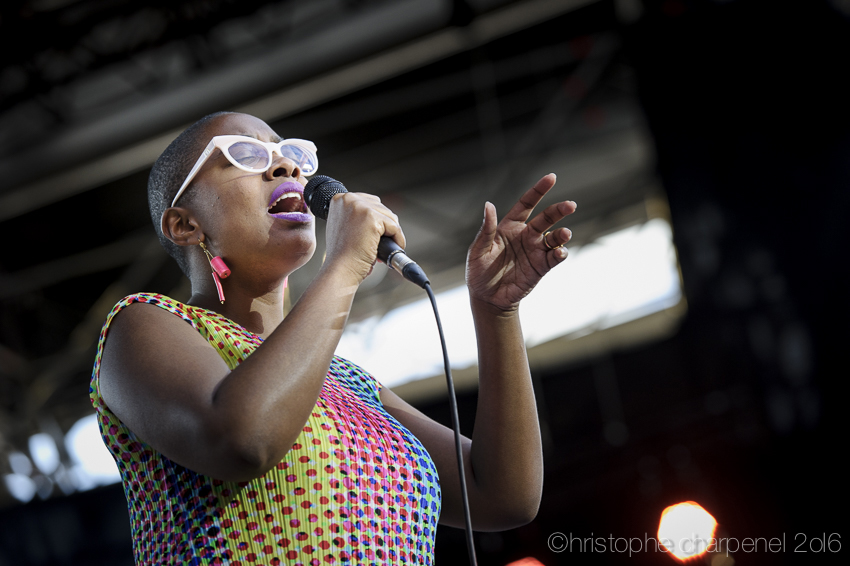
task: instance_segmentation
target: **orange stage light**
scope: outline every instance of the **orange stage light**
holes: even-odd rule
[[[657,535],[660,543],[674,558],[683,562],[703,555],[713,547],[717,523],[713,516],[695,502],[689,501],[667,507],[662,513]]]

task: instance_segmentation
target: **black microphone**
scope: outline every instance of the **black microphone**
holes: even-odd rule
[[[416,284],[424,289],[429,280],[420,266],[408,257],[404,251],[391,237],[381,236],[376,256],[388,266],[402,274],[406,279]],[[341,182],[323,175],[316,175],[310,179],[304,190],[303,197],[310,210],[316,217],[326,220],[331,200],[336,194],[348,192]]]

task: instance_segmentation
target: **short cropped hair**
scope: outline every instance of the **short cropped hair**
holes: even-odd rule
[[[168,254],[174,258],[185,275],[189,276],[189,263],[184,249],[166,238],[161,229],[161,218],[164,211],[169,208],[181,185],[208,142],[202,135],[211,120],[221,115],[230,114],[230,112],[217,112],[203,117],[183,131],[165,150],[154,163],[149,177],[147,190],[149,207],[152,221],[160,242]],[[193,198],[194,191],[187,191],[181,197],[181,204],[189,204]]]

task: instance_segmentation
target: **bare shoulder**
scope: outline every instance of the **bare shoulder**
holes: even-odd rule
[[[185,321],[159,307],[145,303],[132,303],[116,314],[110,325],[104,349],[104,358],[102,364],[102,372],[110,373],[122,365],[115,363],[127,357],[132,357],[147,345],[155,346],[165,337],[172,339],[177,337],[179,341],[192,340],[192,334],[198,335]]]
[[[217,360],[223,364],[218,355],[192,326],[179,317],[156,306],[143,303],[135,303],[126,307],[116,315],[111,323],[104,348],[100,375],[102,381],[112,381],[125,374],[142,373],[138,370],[152,370],[185,372],[188,362],[199,362],[205,365],[205,360]]]
[[[229,373],[229,369],[209,343],[186,321],[156,306],[142,303],[135,303],[126,307],[116,315],[111,324],[104,347],[99,377],[101,394],[106,404],[120,419],[138,433],[148,429],[155,412],[168,412],[169,407],[176,406],[185,408],[206,403],[216,384]],[[151,411],[151,407],[158,407],[160,411]]]

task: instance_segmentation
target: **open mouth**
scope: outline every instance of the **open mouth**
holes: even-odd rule
[[[277,218],[288,220],[303,222],[308,221],[312,218],[309,214],[305,203],[303,199],[303,188],[298,182],[288,181],[275,188],[271,196],[268,209],[268,213]]]
[[[280,196],[269,209],[269,213],[273,214],[291,212],[304,212],[304,202],[300,193],[294,192],[287,192]]]

